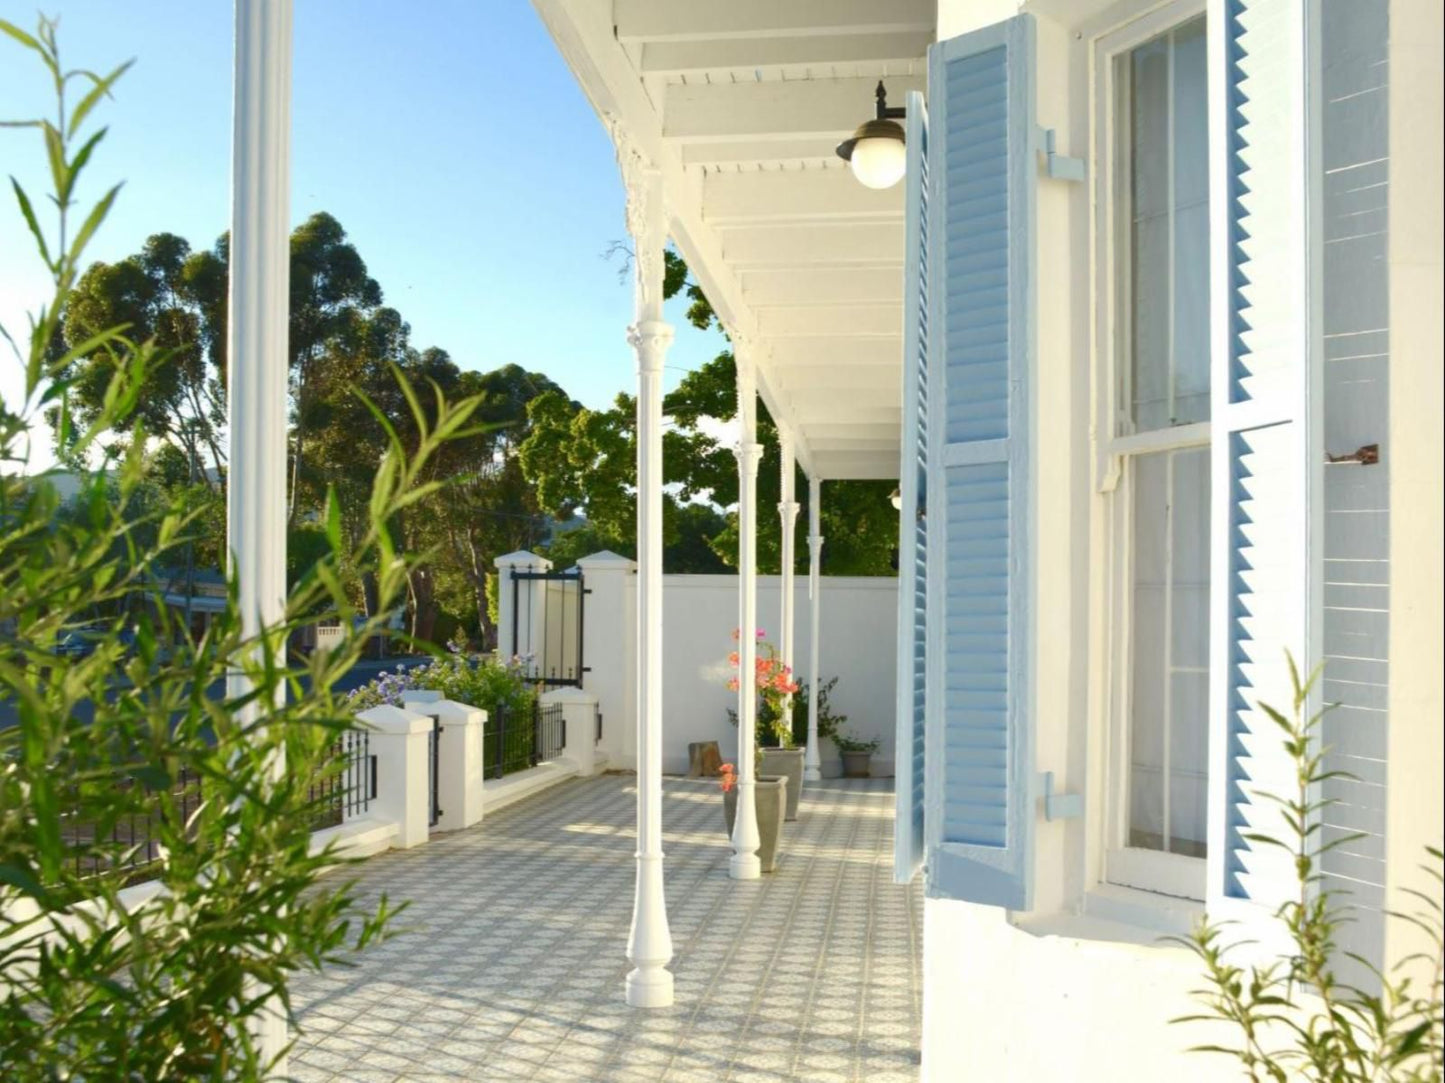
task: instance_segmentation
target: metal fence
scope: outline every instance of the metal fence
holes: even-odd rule
[[[59,816],[61,842],[70,854],[76,875],[91,876],[107,872],[124,872],[132,869],[138,874],[128,879],[144,880],[143,870],[159,859],[161,843],[153,829],[160,815],[159,810],[133,810],[107,824],[84,820],[79,812],[73,809]],[[199,806],[202,798],[200,780],[189,768],[182,767],[170,788],[181,822],[186,822]],[[137,779],[126,777],[116,781],[116,789],[124,791],[141,784]]]
[[[440,736],[444,729],[437,714],[431,714],[432,725],[428,738],[429,827],[437,826],[444,813],[440,805]]]
[[[376,756],[369,751],[369,733],[359,730],[350,730],[342,733],[333,744],[327,764],[341,763],[338,770],[327,769],[308,787],[308,798],[315,811],[313,827],[317,829],[339,825],[348,817],[365,813],[376,795],[377,775]]]
[[[150,867],[161,858],[162,832],[156,829],[160,821],[162,792],[157,791],[148,808],[134,809],[114,818],[86,818],[75,806],[60,815],[60,838],[77,875],[92,876],[107,872],[123,872],[130,883],[146,879]],[[375,755],[369,752],[369,735],[363,731],[346,731],[334,741],[327,764],[341,762],[338,769],[326,769],[308,785],[307,794],[314,829],[338,825],[349,815],[364,813],[376,795],[377,773]],[[199,807],[203,797],[200,777],[188,767],[182,766],[168,789],[179,821],[186,824]],[[116,789],[122,792],[143,784],[130,776],[116,780]]]
[[[562,704],[544,705],[535,699],[526,707],[517,711],[502,706],[491,713],[491,722],[484,735],[484,767],[487,777],[499,778],[506,774],[526,769],[560,757],[566,748],[566,723]]]

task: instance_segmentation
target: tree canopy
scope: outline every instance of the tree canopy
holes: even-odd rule
[[[665,571],[672,572],[715,572],[736,568],[738,548],[737,517],[738,482],[735,454],[715,434],[736,416],[736,370],[732,352],[726,348],[711,361],[687,375],[664,399],[665,429],[663,439]],[[587,409],[559,394],[538,396],[529,407],[531,432],[520,448],[521,468],[535,485],[541,508],[562,519],[585,514],[588,543],[635,556],[635,400],[621,393],[608,410]],[[824,485],[820,524],[825,539],[823,570],[833,575],[892,575],[898,516],[889,499],[892,483],[875,481],[829,481]],[[781,516],[769,513],[781,500],[781,457],[776,426],[763,403],[759,402],[758,437],[764,448],[757,492],[759,519],[757,547],[760,570],[776,572],[781,564]],[[676,252],[666,252],[664,292],[668,299],[683,291],[690,300],[687,319],[698,329],[720,328],[713,309]],[[800,470],[794,484],[804,508],[795,529],[806,531],[807,482]],[[797,545],[797,571],[807,568],[806,545]],[[576,543],[563,534],[555,542],[571,555]]]
[[[334,216],[318,212],[296,228],[291,238],[289,536],[290,574],[295,581],[324,549],[323,515],[333,496],[344,535],[359,539],[368,528],[374,472],[388,445],[388,424],[409,448],[419,432],[414,411],[433,409],[432,389],[449,398],[478,398],[474,430],[450,443],[431,462],[432,477],[449,481],[444,497],[422,500],[398,512],[392,526],[399,548],[424,556],[409,572],[409,631],[422,638],[445,639],[457,625],[486,641],[494,635],[495,556],[522,548],[539,549],[561,568],[598,549],[635,556],[635,399],[624,391],[606,408],[586,408],[549,377],[509,361],[484,372],[435,346],[418,347],[403,313],[388,305],[359,252]],[[70,410],[83,422],[103,415],[106,388],[124,351],[115,340],[84,349],[99,330],[123,323],[130,343],[150,342],[163,362],[150,371],[139,411],[149,437],[147,485],[172,499],[181,494],[205,526],[194,553],[200,567],[224,564],[227,236],[201,251],[173,233],[156,233],[133,255],[114,263],[93,263],[80,277],[64,312],[64,345],[80,350],[64,374]],[[668,572],[717,573],[735,569],[737,558],[737,468],[733,450],[718,437],[736,413],[735,365],[726,341],[714,359],[686,376],[664,399],[664,563]],[[834,574],[890,574],[897,527],[886,483],[834,481],[823,487],[824,570]],[[777,570],[781,546],[779,452],[775,425],[760,403],[758,436],[765,448],[758,484],[760,568]],[[682,259],[669,250],[665,267],[666,294],[688,297],[688,320],[699,329],[722,328]],[[375,584],[359,572],[352,587],[363,605],[373,600]],[[425,393],[414,406],[399,391],[397,372]],[[796,488],[805,502],[808,488],[800,472]],[[114,432],[115,445],[124,446],[129,430]],[[806,546],[799,544],[798,568],[806,568]]]

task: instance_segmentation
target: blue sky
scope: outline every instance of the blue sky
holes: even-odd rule
[[[601,256],[610,241],[625,238],[622,189],[610,141],[530,5],[520,0],[298,0],[295,13],[291,207],[293,223],[326,209],[344,225],[386,296],[411,324],[415,346],[441,345],[464,368],[488,369],[512,362],[545,372],[587,405],[603,405],[635,383],[633,358],[623,336],[631,317],[631,288]],[[61,17],[60,40],[67,66],[103,69],[137,58],[99,117],[111,130],[94,159],[83,200],[118,180],[127,182],[91,253],[94,259],[113,260],[135,252],[150,233],[170,230],[205,248],[228,226],[233,8],[229,0],[49,0],[42,9]],[[0,193],[0,321],[14,333],[24,327],[24,313],[45,297],[44,273],[8,192]],[[7,38],[0,40],[0,118],[27,117],[50,107],[43,70]],[[679,327],[666,374],[668,387],[723,348],[722,336],[686,326],[680,298],[668,315]],[[43,157],[36,133],[0,129],[0,176],[15,174],[33,192],[43,190]],[[35,25],[35,5],[0,0],[0,15],[26,29]],[[0,358],[0,394],[12,402],[17,386],[12,358]]]

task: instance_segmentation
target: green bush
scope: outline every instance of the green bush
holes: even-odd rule
[[[1285,830],[1279,835],[1262,832],[1245,836],[1259,845],[1282,848],[1293,856],[1297,891],[1276,912],[1294,947],[1290,956],[1265,963],[1238,964],[1233,960],[1253,941],[1230,941],[1228,926],[1203,919],[1188,938],[1174,938],[1197,954],[1209,985],[1195,994],[1204,1010],[1174,1022],[1222,1021],[1238,1031],[1238,1045],[1204,1045],[1195,1049],[1236,1058],[1250,1083],[1440,1083],[1445,1053],[1445,1004],[1442,1000],[1442,977],[1445,973],[1445,923],[1442,919],[1442,851],[1429,847],[1424,868],[1435,894],[1407,889],[1420,906],[1414,913],[1390,913],[1390,918],[1415,925],[1430,946],[1430,954],[1401,960],[1392,974],[1382,973],[1367,960],[1352,953],[1347,956],[1372,974],[1379,991],[1365,990],[1340,979],[1335,969],[1341,960],[1335,932],[1351,918],[1351,907],[1337,902],[1338,892],[1324,888],[1320,861],[1325,852],[1361,837],[1350,833],[1323,841],[1322,813],[1336,802],[1316,796],[1329,780],[1351,776],[1324,768],[1327,749],[1319,744],[1319,727],[1326,710],[1307,714],[1310,693],[1321,672],[1318,668],[1303,683],[1292,657],[1288,661],[1294,699],[1288,714],[1261,702],[1260,707],[1280,728],[1298,783],[1292,795],[1258,794],[1279,806]],[[1418,989],[1402,970],[1419,965],[1432,975],[1428,987]]]
[[[88,242],[118,195],[112,187],[78,225],[71,217],[77,180],[105,133],[77,136],[126,68],[103,77],[62,69],[50,21],[33,36],[0,19],[0,33],[39,58],[58,95],[56,117],[19,122],[43,137],[57,223],[47,230],[20,184],[11,186],[55,288],[23,343],[5,333],[24,372],[22,398],[0,404],[0,684],[0,707],[17,718],[0,732],[0,1073],[7,1083],[62,1080],[249,1080],[269,1078],[274,1062],[259,1036],[277,1011],[289,1019],[293,975],[339,962],[384,933],[393,911],[386,900],[364,906],[346,876],[320,877],[348,863],[333,850],[311,853],[312,783],[339,770],[331,749],[352,714],[334,687],[399,605],[414,558],[397,550],[386,525],[434,485],[419,480],[440,447],[465,429],[477,402],[423,404],[398,373],[411,418],[379,418],[391,441],[375,472],[368,526],[344,548],[334,499],[325,522],[326,548],[297,573],[282,623],[250,635],[243,630],[232,580],[228,604],[197,641],[164,603],[161,568],[178,564],[203,512],[143,487],[147,431],[135,416],[138,401],[173,357],[113,327],[70,349],[59,327]],[[298,666],[285,653],[286,636],[323,613],[351,629],[357,612],[341,583],[343,566],[371,576],[381,603],[344,642]],[[80,491],[65,513],[52,476],[20,476],[47,411],[73,463]],[[77,356],[101,351],[114,365],[100,415],[77,427],[68,406],[68,373]],[[121,892],[141,871],[161,890],[141,904]],[[127,434],[127,451],[107,451],[103,443],[116,430]],[[121,826],[143,824],[144,853]],[[56,651],[73,635],[83,635],[83,651]]]

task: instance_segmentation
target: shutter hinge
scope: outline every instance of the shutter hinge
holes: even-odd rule
[[[1054,774],[1050,771],[1040,774],[1045,820],[1052,821],[1078,818],[1083,815],[1084,807],[1082,794],[1055,794],[1054,789]]]
[[[1045,157],[1045,171],[1047,176],[1054,179],[1082,182],[1086,176],[1085,161],[1081,158],[1069,157],[1056,152],[1056,134],[1054,129],[1039,127],[1037,131],[1038,149]]]

